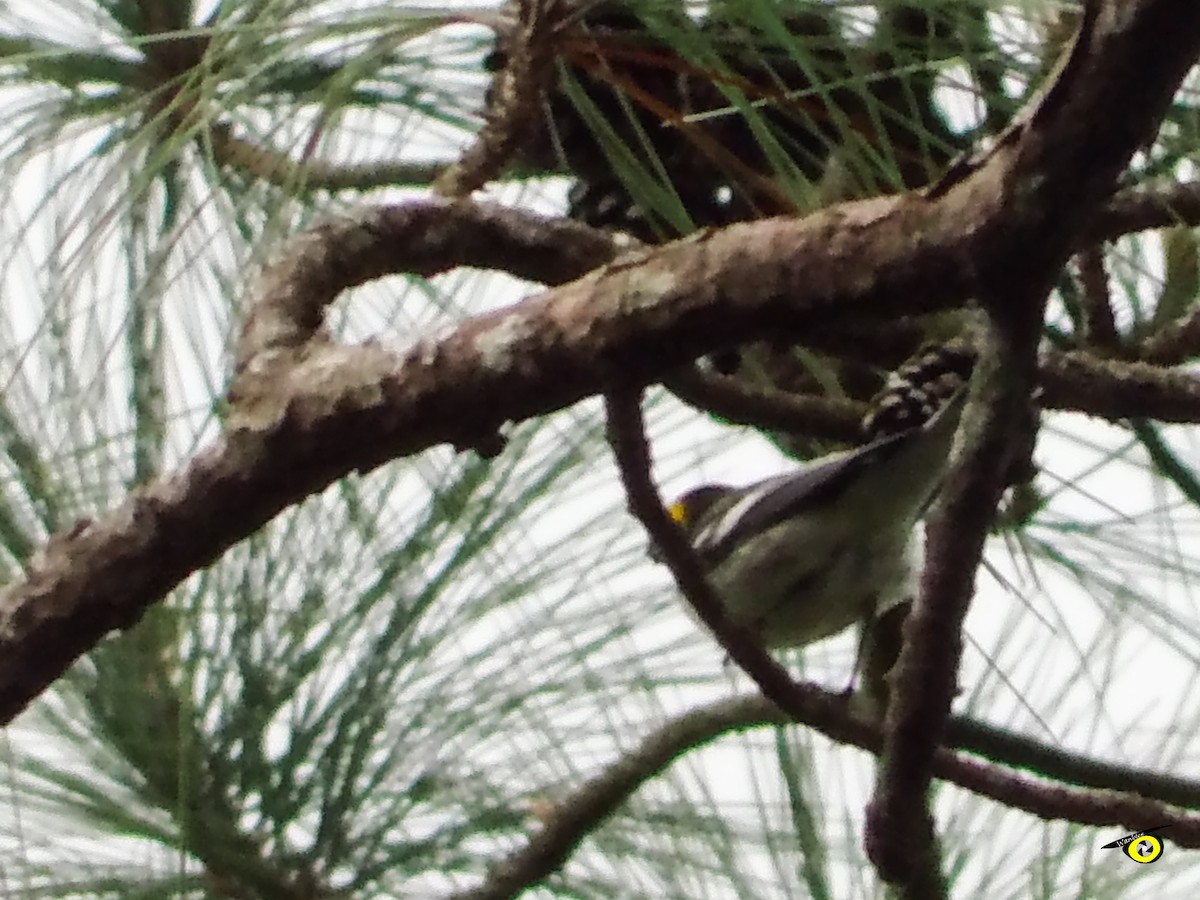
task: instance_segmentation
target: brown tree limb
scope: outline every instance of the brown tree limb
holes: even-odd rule
[[[1111,421],[1141,417],[1167,423],[1200,424],[1200,378],[1192,373],[1151,364],[1096,356],[1080,350],[1045,352],[1039,360],[1037,382],[1043,392],[1038,399],[1041,408],[1084,413]],[[852,442],[860,438],[860,422],[867,408],[863,404],[817,396],[801,396],[758,387],[751,389],[738,380],[692,370],[666,375],[662,383],[682,401],[733,423],[768,429],[793,430],[829,440]]]
[[[950,721],[949,735],[953,748],[988,754],[990,763],[979,762],[949,748],[937,751],[933,767],[938,778],[973,790],[1049,820],[1079,821],[1136,830],[1139,822],[1171,823],[1162,836],[1182,847],[1200,848],[1200,816],[1181,814],[1163,804],[1200,808],[1200,783],[1090,759],[962,716]],[[530,889],[561,868],[584,839],[645,784],[683,756],[728,734],[766,726],[787,724],[795,720],[761,694],[723,699],[690,711],[663,724],[567,795],[558,797],[542,826],[526,843],[497,864],[480,885],[452,895],[448,900],[503,900]],[[833,714],[829,722],[801,722],[840,742],[878,753],[883,740],[878,727],[852,715],[847,698],[801,682],[796,688],[824,701]],[[1064,789],[1011,771],[1016,766],[1087,789]]]
[[[1146,362],[1161,365],[1177,364],[1200,354],[1200,303],[1190,313],[1166,325],[1147,337],[1137,349],[1138,358]]]
[[[441,172],[433,183],[433,192],[449,197],[466,197],[504,170],[531,129],[541,128],[542,103],[549,82],[554,74],[553,35],[569,8],[550,0],[514,0],[514,20],[510,28],[505,29],[506,63],[494,78],[489,92],[484,124],[461,158]]]
[[[1046,407],[1078,411],[1112,420],[1141,417],[1175,423],[1194,423],[1200,421],[1200,378],[1188,371],[1175,371],[1146,363],[1112,359],[1101,359],[1081,351],[1044,353],[1039,365],[1038,381],[1044,390],[1043,402]]]
[[[1150,185],[1124,189],[1114,194],[1100,211],[1086,233],[1085,241],[1092,242],[1110,241],[1135,232],[1181,225],[1200,225],[1200,182],[1190,181],[1160,185]]]
[[[1093,348],[1103,355],[1108,355],[1118,350],[1121,342],[1114,314],[1103,245],[1096,245],[1085,249],[1076,254],[1075,263],[1083,304],[1084,341],[1089,348]]]
[[[354,190],[363,191],[381,187],[402,185],[427,186],[452,163],[448,160],[398,161],[384,160],[362,163],[337,163],[311,157],[300,161],[294,160],[284,151],[235,135],[231,127],[223,123],[213,123],[199,138],[210,146],[215,161],[264,181],[290,190],[303,192],[320,190],[333,191]]]
[[[1013,231],[1000,216],[981,229],[998,245],[1008,247],[1007,263],[995,268],[1002,256],[977,261],[980,278],[978,298],[992,325],[978,375],[983,401],[976,426],[968,431],[965,455],[949,476],[940,509],[929,522],[927,559],[919,596],[906,623],[904,646],[893,674],[893,689],[885,722],[885,744],[875,791],[868,808],[865,839],[868,855],[884,880],[899,886],[903,896],[915,898],[946,896],[929,797],[934,760],[944,734],[955,689],[962,645],[961,632],[987,530],[1003,488],[1010,453],[1006,438],[1030,398],[1045,300],[1057,275],[1100,202],[1110,194],[1131,153],[1152,135],[1178,84],[1200,50],[1196,34],[1178,41],[1148,95],[1132,96],[1127,72],[1157,65],[1151,58],[1162,46],[1163,29],[1179,27],[1174,4],[1160,0],[1121,3],[1116,0],[1096,0],[1086,5],[1076,40],[1040,103],[1018,119],[985,163],[1007,186],[998,191],[1008,207],[1022,210],[1016,218],[1043,223],[1029,231]],[[1122,111],[1147,100],[1149,104],[1102,136],[1093,135],[1084,147],[1080,116],[1104,115],[1096,101],[1104,95]],[[1029,176],[1082,159],[1086,153],[1090,165],[1062,181],[1056,201],[1066,203],[1067,210],[1051,211],[1041,205],[1049,199]],[[952,177],[935,186],[933,197],[961,187]],[[1192,9],[1191,27],[1200,28],[1200,15]],[[978,169],[965,181],[978,183]],[[984,193],[983,205],[995,198]]]
[[[1035,341],[1022,334],[1020,344],[997,328],[986,335],[976,367],[974,401],[964,415],[965,444],[943,487],[941,498],[926,526],[926,556],[918,596],[904,624],[904,644],[890,676],[891,693],[884,723],[884,744],[875,791],[868,808],[865,840],[868,854],[885,881],[902,885],[909,896],[945,896],[946,888],[939,869],[940,855],[927,799],[936,755],[944,740],[951,703],[957,691],[963,620],[974,591],[975,574],[1011,461],[1012,436],[1030,397],[1032,365],[1019,366],[1022,354],[1032,362]]]
[[[402,272],[430,276],[461,266],[498,270],[544,284],[562,284],[615,258],[628,243],[584,224],[488,204],[432,199],[374,208],[358,216],[329,219],[296,237],[259,277],[250,292],[250,314],[240,336],[236,357],[239,371],[264,354],[283,349],[299,349],[319,337],[327,308],[343,291],[387,274]]]
[[[946,746],[977,755],[1008,768],[1023,770],[1041,778],[1100,791],[1121,791],[1164,804],[1200,812],[1200,781],[1161,772],[1101,760],[995,726],[977,719],[957,716],[951,718],[947,729]]]
[[[703,372],[691,366],[663,379],[664,386],[684,402],[718,416],[731,423],[804,434],[816,433],[827,438],[851,443],[860,440],[862,435],[861,422],[866,410],[865,405],[848,400],[812,395],[803,395],[775,389],[764,385],[752,386],[741,380],[718,374]]]
[[[1147,139],[1200,42],[1200,6],[1189,0],[1145,0],[1105,5],[1106,41],[1092,41],[1081,74],[982,161],[929,197],[909,194],[844,204],[807,217],[741,224],[628,256],[583,278],[502,311],[473,318],[440,340],[423,340],[399,357],[375,345],[353,348],[303,342],[315,320],[266,314],[260,302],[243,344],[230,433],[182,471],[145,487],[104,518],[55,536],[31,562],[28,576],[7,586],[0,596],[0,722],[8,721],[82,653],[109,631],[134,623],[148,605],[287,507],[344,475],[444,442],[470,445],[508,421],[541,415],[623,383],[652,380],[711,350],[785,329],[813,328],[829,317],[894,316],[958,306],[990,280],[1003,283],[1015,260],[1043,269],[1064,256],[1053,234],[1068,242],[1103,198],[1124,162]],[[410,228],[356,234],[358,257],[392,273],[411,261]],[[332,292],[350,279],[345,273],[320,273],[317,280]],[[496,258],[478,244],[463,249],[468,257]],[[440,248],[460,246],[445,224]],[[549,239],[542,246],[553,259],[562,259]],[[264,347],[277,347],[278,359],[259,354]]]

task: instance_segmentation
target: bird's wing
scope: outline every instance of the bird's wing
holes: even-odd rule
[[[713,564],[722,559],[747,536],[762,531],[791,517],[803,508],[824,505],[836,499],[857,477],[864,468],[880,464],[919,430],[889,436],[852,450],[830,454],[811,461],[793,471],[761,482],[696,536],[694,549]]]

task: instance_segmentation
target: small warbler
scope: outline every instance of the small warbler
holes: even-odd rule
[[[929,346],[891,375],[863,423],[866,443],[855,449],[820,456],[789,472],[742,487],[707,485],[690,490],[670,507],[671,517],[684,529],[731,619],[756,632],[767,647],[800,647],[838,633],[854,623],[871,621],[915,594],[915,529],[941,484],[949,460],[975,358],[974,351],[963,342]]]

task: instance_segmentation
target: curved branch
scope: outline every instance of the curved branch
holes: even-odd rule
[[[664,377],[663,384],[669,391],[688,404],[716,415],[729,422],[774,430],[805,434],[816,432],[829,439],[854,442],[862,438],[861,420],[866,410],[864,405],[852,401],[813,395],[803,395],[763,386],[752,386],[739,379],[702,372],[692,367]]]
[[[354,243],[353,252],[327,255],[324,266],[366,263],[359,271],[307,271],[319,289],[300,300],[278,296],[269,277],[240,348],[230,433],[181,471],[137,491],[112,513],[56,535],[30,563],[28,574],[0,592],[0,723],[6,722],[107,632],[128,626],[166,592],[287,507],[343,476],[440,443],[470,446],[495,433],[502,423],[547,413],[615,386],[654,380],[704,353],[786,329],[819,327],[832,316],[887,318],[959,306],[984,287],[1003,289],[1017,259],[1030,271],[1060,265],[1128,159],[1148,139],[1200,44],[1200,5],[1191,0],[1107,0],[1094,39],[1081,49],[1084,63],[984,159],[959,171],[930,196],[909,194],[843,204],[807,217],[747,223],[631,254],[580,279],[507,309],[470,319],[439,340],[425,339],[398,356],[376,345],[353,348],[312,342],[325,303],[354,279],[410,270],[424,259],[427,265],[487,264],[507,269],[506,252],[480,243],[486,233],[522,249],[525,271],[570,278],[584,263],[556,246],[557,225],[538,225],[521,240],[522,228],[480,224],[454,204],[419,204],[365,217],[372,227],[341,229]],[[592,232],[589,253],[611,259],[617,248]],[[437,239],[416,249],[409,243],[421,228]],[[304,291],[308,284],[282,278],[275,284]],[[461,240],[458,227],[475,228],[477,239]]]
[[[428,186],[450,163],[450,159],[404,162],[383,160],[376,162],[339,164],[313,158],[296,161],[282,151],[235,136],[227,124],[213,124],[203,136],[212,148],[213,158],[219,163],[289,190],[311,191],[320,190],[333,191],[352,190],[363,191],[386,186]]]
[[[1123,818],[1096,822],[1121,810],[1127,816],[1156,815],[1163,808],[1168,821],[1183,828],[1168,830],[1164,835],[1184,847],[1200,846],[1200,817],[1181,815],[1164,809],[1163,804],[1200,808],[1200,783],[1148,771],[1112,765],[1027,738],[972,719],[957,716],[951,720],[948,735],[953,747],[990,756],[991,764],[978,763],[948,749],[939,750],[934,762],[938,777],[995,798],[1001,797],[1044,818],[1072,820],[1075,813],[1088,823],[1136,827]],[[495,865],[482,885],[451,895],[447,900],[503,900],[531,888],[562,867],[583,840],[646,783],[663,772],[680,757],[727,734],[770,725],[786,725],[794,721],[763,695],[729,697],[687,712],[661,726],[558,802],[542,826],[523,846]],[[804,689],[822,693],[836,708],[841,727],[831,730],[817,723],[801,722],[845,742],[878,754],[881,738],[877,727],[867,726],[850,714],[847,698],[804,685]],[[1095,789],[1072,791],[1029,780],[996,764],[1035,770],[1039,775]],[[1052,805],[1062,801],[1061,812],[1048,811]]]
[[[759,687],[764,695],[795,716],[802,718],[809,712],[810,692],[792,680],[788,671],[770,656],[753,630],[730,619],[682,530],[667,514],[650,476],[651,463],[640,404],[640,392],[613,391],[606,399],[607,436],[614,454],[631,513],[640,521],[650,537],[652,544],[670,570],[684,598],[732,659]]]
[[[371,209],[356,217],[345,216],[324,221],[296,238],[263,272],[251,290],[250,313],[241,335],[236,356],[239,371],[258,355],[274,349],[299,348],[318,336],[328,306],[345,290],[395,272],[430,276],[463,266],[504,271],[518,277],[547,284],[561,284],[613,259],[628,243],[584,224],[487,204],[433,199]]]
[[[686,751],[700,747],[727,733],[760,726],[774,720],[781,724],[788,721],[787,716],[763,697],[740,697],[721,701],[686,713],[644,738],[638,746],[620,757],[556,804],[544,827],[521,848],[494,866],[483,884],[452,895],[446,900],[506,900],[537,884],[562,866],[583,839],[645,783],[663,771]]]
[[[1200,182],[1193,181],[1165,185],[1141,186],[1118,191],[1103,207],[1088,231],[1086,241],[1093,243],[1111,240],[1135,232],[1181,225],[1200,226]]]
[[[507,62],[496,75],[488,93],[483,125],[471,146],[467,148],[459,159],[439,174],[433,185],[434,192],[450,197],[465,197],[480,188],[503,170],[523,143],[529,131],[538,127],[547,84],[554,75],[554,53],[553,40],[557,27],[571,8],[533,0],[516,0],[514,24],[501,32]]]

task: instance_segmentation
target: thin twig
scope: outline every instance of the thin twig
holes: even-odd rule
[[[951,719],[948,737],[957,749],[988,755],[990,764],[978,763],[946,748],[938,751],[933,764],[937,777],[995,799],[1002,796],[1014,806],[1045,818],[1136,828],[1139,817],[1152,818],[1166,804],[1200,808],[1200,783],[1155,772],[1106,763],[963,717]],[[450,896],[447,900],[504,900],[531,888],[562,867],[582,841],[639,789],[679,759],[725,735],[756,728],[789,724],[792,718],[760,693],[726,698],[689,711],[664,723],[569,794],[557,796],[543,827],[521,847],[492,867],[483,884]],[[878,726],[854,717],[844,694],[824,692],[832,710],[837,710],[838,727],[830,729],[811,722],[804,722],[840,742],[878,754],[882,741]],[[1200,847],[1200,818],[1166,810],[1161,821],[1173,824],[1164,836],[1181,847]],[[1094,790],[1069,789],[1036,781],[1012,770],[1016,767]]]
[[[1075,786],[1105,791],[1121,791],[1173,806],[1200,810],[1200,781],[1146,769],[1108,762],[1006,730],[974,718],[954,717],[949,723],[946,739],[948,746],[982,756],[990,761]]]
[[[517,15],[513,28],[501,37],[506,42],[505,63],[493,80],[485,113],[485,121],[475,140],[458,161],[450,165],[438,176],[433,185],[434,192],[447,197],[466,197],[502,172],[520,147],[530,129],[536,127],[547,85],[554,74],[554,38],[561,20],[562,5],[550,0],[517,0]]]
[[[1084,340],[1088,346],[1103,351],[1114,351],[1120,346],[1120,339],[1116,325],[1104,254],[1103,245],[1096,245],[1081,251],[1076,257],[1076,264],[1083,302],[1084,328]]]
[[[1079,411],[1114,421],[1126,418],[1144,417],[1162,422],[1193,423],[1200,421],[1200,379],[1190,372],[1167,369],[1157,365],[1113,359],[1102,359],[1081,351],[1044,353],[1039,363],[1038,381],[1043,391],[1041,401],[1045,407]]]
[[[1092,243],[1112,240],[1130,233],[1179,225],[1200,225],[1200,181],[1128,188],[1118,192],[1099,210],[1085,240]]]
[[[761,725],[764,714],[781,722],[787,721],[786,715],[768,701],[740,697],[718,702],[687,713],[670,721],[644,738],[636,748],[624,753],[570,794],[559,798],[541,830],[521,848],[492,867],[484,883],[475,888],[450,896],[447,900],[499,900],[514,897],[539,883],[562,866],[585,837],[605,820],[641,786],[663,771],[684,753],[710,742],[724,734]]]
[[[210,126],[207,138],[214,160],[266,182],[301,192],[320,191],[369,190],[385,186],[428,186],[448,166],[449,160],[430,159],[419,161],[382,160],[363,163],[338,163],[312,158],[296,161],[285,152],[247,138],[236,136],[227,124],[215,123]]]
[[[739,379],[707,372],[691,367],[665,378],[663,383],[666,388],[686,403],[714,414],[731,423],[796,433],[818,435],[825,438],[850,442],[861,438],[861,422],[865,409],[863,404],[832,398],[796,394],[760,385],[752,386]]]
[[[765,694],[785,710],[803,715],[806,705],[804,698],[797,695],[798,686],[783,667],[771,658],[753,632],[730,620],[681,529],[667,515],[650,476],[651,463],[640,405],[640,391],[611,392],[606,398],[607,432],[620,472],[630,510],[646,529],[654,546],[672,573],[685,599],[721,644],[731,660],[741,667]]]
[[[1188,314],[1162,327],[1146,338],[1137,349],[1137,357],[1144,362],[1162,365],[1174,365],[1200,355],[1200,304]]]

